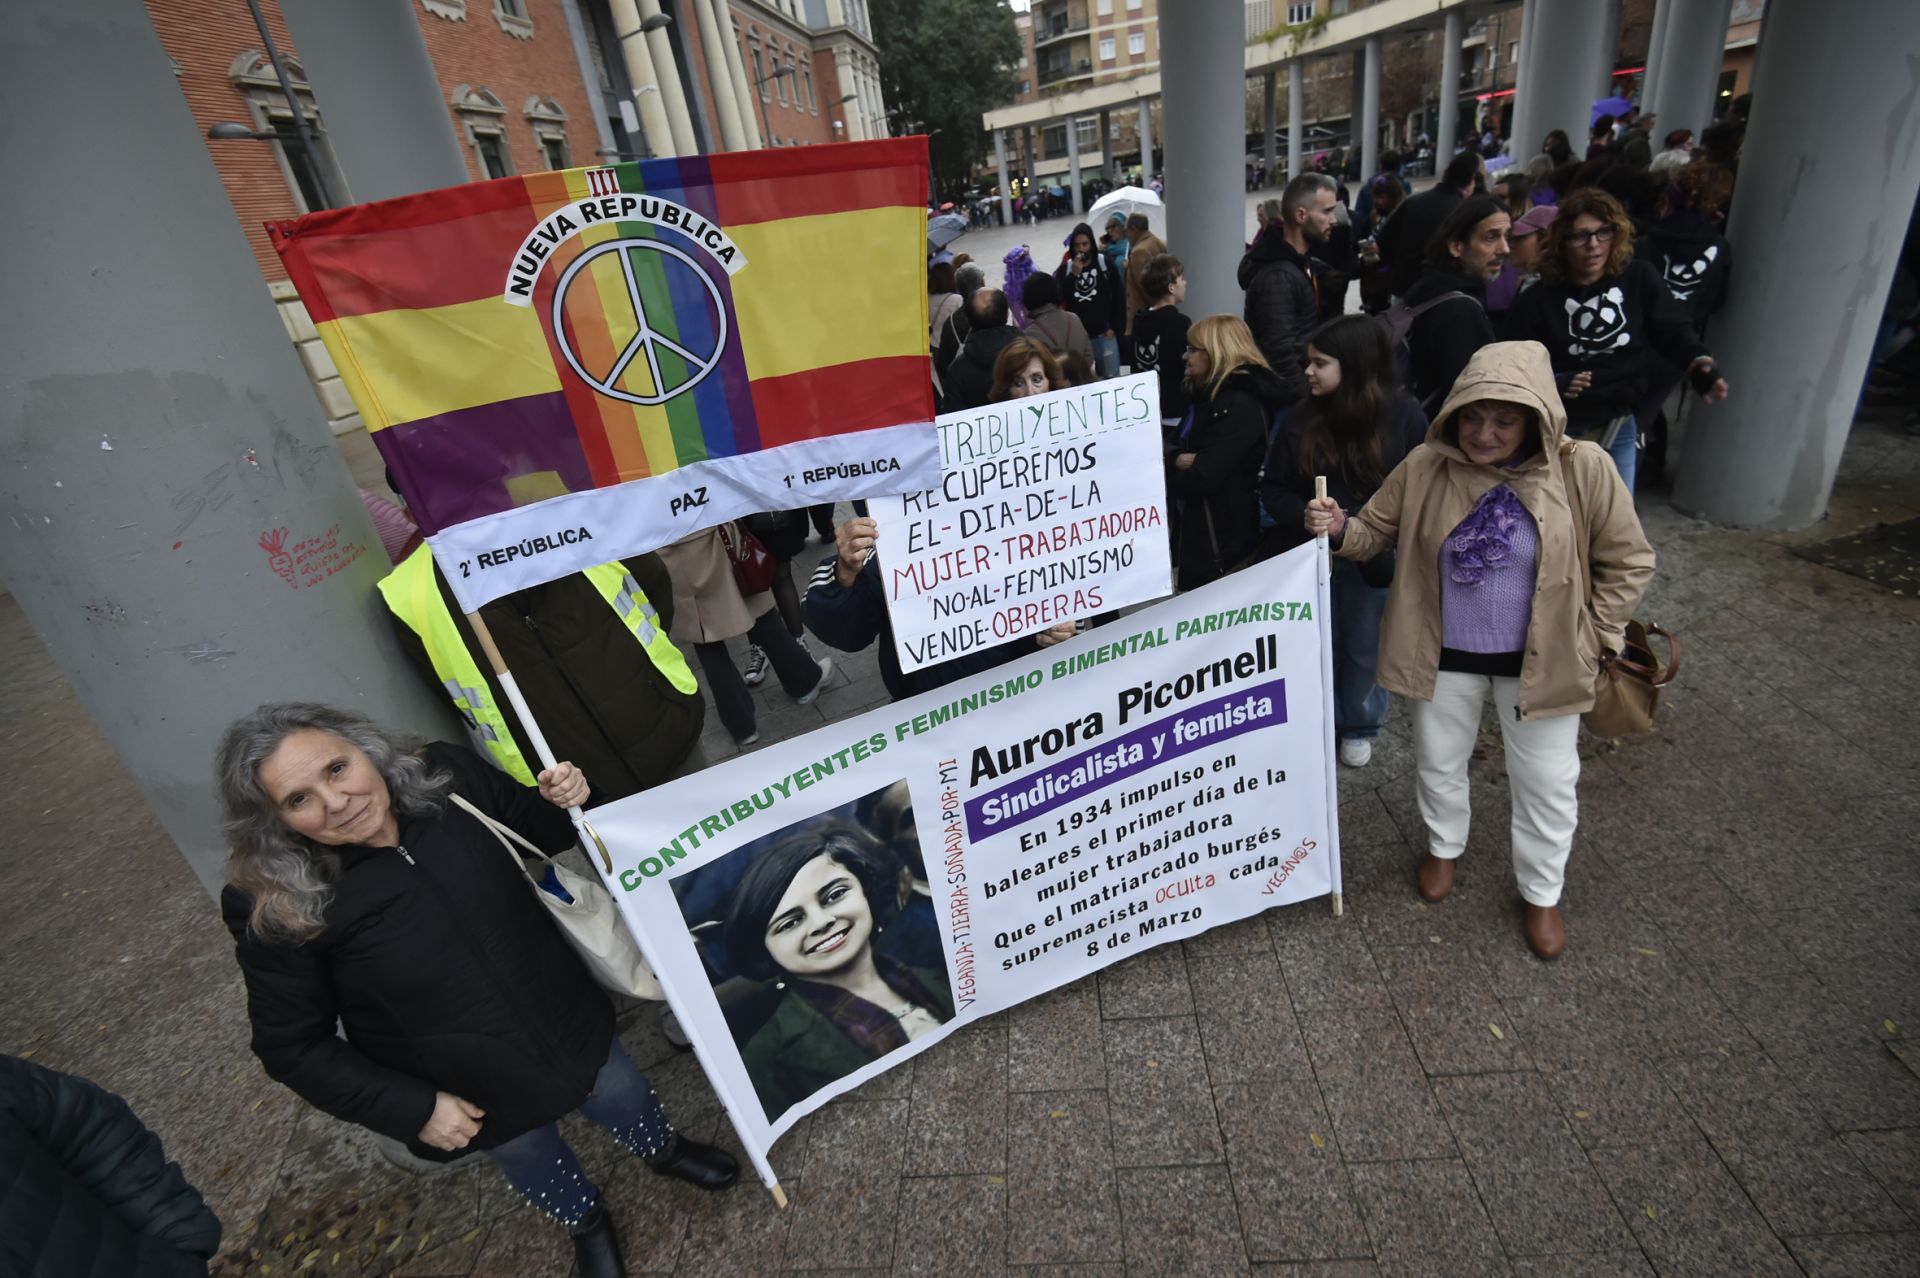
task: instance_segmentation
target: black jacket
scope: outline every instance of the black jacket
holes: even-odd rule
[[[1414,319],[1408,330],[1408,352],[1411,359],[1411,387],[1412,395],[1431,413],[1436,413],[1474,352],[1497,339],[1485,306],[1486,283],[1429,264],[1403,297],[1409,309],[1454,291],[1468,296],[1440,302]]]
[[[1592,433],[1620,415],[1633,412],[1655,379],[1673,375],[1663,363],[1682,370],[1707,352],[1684,308],[1671,297],[1654,268],[1636,259],[1618,276],[1604,277],[1591,286],[1540,282],[1520,293],[1508,315],[1507,327],[1509,339],[1539,341],[1548,348],[1557,382],[1563,391],[1569,378],[1582,370],[1592,373],[1591,385],[1580,395],[1565,400],[1570,438]]]
[[[222,1233],[219,1221],[124,1100],[81,1078],[50,1070],[12,1056],[0,1055],[0,1273],[16,1278],[182,1278],[206,1275]]]
[[[1275,548],[1289,549],[1310,539],[1304,526],[1306,504],[1314,497],[1313,476],[1300,474],[1296,462],[1313,400],[1307,400],[1288,409],[1279,422],[1263,471],[1260,492],[1263,507],[1275,522]],[[1398,393],[1384,406],[1377,427],[1382,463],[1380,481],[1396,468],[1409,452],[1424,442],[1429,423],[1426,414],[1410,395]],[[1348,513],[1357,512],[1377,491],[1380,480],[1368,483],[1346,473],[1340,466],[1328,464],[1322,468],[1328,482],[1328,494]]]
[[[1388,265],[1393,295],[1405,297],[1422,271],[1429,242],[1450,213],[1464,198],[1459,189],[1443,182],[1404,200],[1380,227],[1376,235],[1376,243],[1382,260]]]
[[[1320,320],[1311,259],[1295,251],[1282,234],[1270,232],[1261,235],[1243,257],[1237,276],[1246,293],[1244,318],[1261,352],[1277,378],[1284,403],[1292,403],[1305,395],[1304,359],[1307,342]]]
[[[1189,401],[1184,379],[1184,358],[1188,331],[1193,321],[1174,306],[1142,310],[1134,316],[1132,328],[1133,353],[1132,366],[1137,372],[1152,368],[1158,375],[1161,419],[1179,419],[1186,413]]]
[[[1730,276],[1729,245],[1719,227],[1706,217],[1688,209],[1643,226],[1635,239],[1635,254],[1659,273],[1668,293],[1686,310],[1697,332],[1704,333],[1707,320],[1723,306]]]
[[[1215,395],[1195,394],[1192,428],[1187,437],[1169,444],[1168,493],[1179,503],[1173,550],[1179,586],[1185,591],[1212,580],[1251,553],[1260,535],[1259,503],[1256,488],[1275,415],[1287,406],[1286,390],[1270,370],[1247,365],[1226,377]],[[1181,453],[1194,453],[1195,461],[1183,470],[1172,463]]]
[[[1124,326],[1126,317],[1123,281],[1107,256],[1096,249],[1091,267],[1084,271],[1076,271],[1070,257],[1053,273],[1060,290],[1062,308],[1078,316],[1090,338],[1107,335]]]
[[[576,573],[518,591],[484,606],[480,613],[557,757],[574,762],[604,799],[620,798],[664,783],[680,767],[701,737],[705,702],[699,692],[681,693],[656,667],[585,574]],[[540,770],[532,745],[435,562],[435,575],[445,605],[531,769]],[[658,613],[660,629],[671,628],[673,605],[672,583],[660,556],[648,552],[623,562]],[[393,616],[393,628],[401,646],[430,685],[441,686],[422,642],[410,627]]]
[[[1032,637],[1013,640],[990,648],[980,649],[910,672],[902,671],[887,609],[878,554],[870,555],[851,587],[841,587],[835,571],[835,555],[829,555],[815,571],[801,603],[805,626],[830,646],[845,652],[859,652],[878,641],[878,661],[884,686],[895,700],[901,700],[989,669],[1037,650]]]
[[[993,366],[1000,352],[1021,333],[1010,324],[992,328],[977,328],[970,332],[956,357],[943,376],[943,411],[954,412],[980,407],[988,402],[992,389]]]
[[[612,1005],[539,903],[521,869],[484,826],[449,803],[436,815],[400,818],[400,848],[342,847],[324,932],[301,944],[264,940],[248,931],[251,900],[232,886],[222,892],[222,908],[246,982],[253,1049],[269,1074],[324,1112],[404,1142],[422,1158],[447,1162],[459,1156],[419,1142],[440,1090],[471,1101],[487,1113],[468,1150],[487,1149],[554,1121],[581,1105],[608,1056],[613,1030]],[[452,774],[452,790],[552,854],[576,841],[568,815],[461,747],[435,743],[424,754],[430,769]]]

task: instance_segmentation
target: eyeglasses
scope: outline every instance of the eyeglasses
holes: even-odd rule
[[[1592,243],[1609,244],[1615,239],[1617,228],[1610,224],[1591,230],[1570,232],[1567,237],[1567,242],[1574,246],[1583,248]]]

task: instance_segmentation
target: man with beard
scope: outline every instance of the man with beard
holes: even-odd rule
[[[1286,403],[1294,402],[1306,394],[1303,362],[1307,340],[1319,321],[1317,292],[1308,255],[1310,245],[1327,239],[1338,203],[1334,180],[1321,173],[1306,173],[1290,182],[1283,192],[1278,228],[1270,224],[1243,257],[1237,276],[1246,294],[1244,317],[1260,351],[1286,391]]]

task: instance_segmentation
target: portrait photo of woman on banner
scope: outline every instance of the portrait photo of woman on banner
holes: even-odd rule
[[[918,859],[899,855],[902,840],[917,840],[907,788],[903,780],[747,845],[674,884],[684,916],[697,941],[733,1038],[769,1123],[818,1091],[937,1030],[954,1016],[952,984]]]

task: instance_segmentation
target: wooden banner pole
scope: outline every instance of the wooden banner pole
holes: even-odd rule
[[[1320,556],[1323,611],[1330,601],[1331,586],[1327,578],[1327,556],[1330,551],[1330,540],[1324,532],[1316,538]],[[1333,915],[1339,918],[1343,913],[1343,884],[1338,873],[1338,862],[1336,858],[1331,904]],[[1314,477],[1314,494],[1316,501],[1328,497],[1327,480],[1323,474]],[[1329,801],[1332,806],[1329,816],[1330,823],[1337,822],[1337,783],[1329,783]],[[1330,681],[1331,662],[1330,655],[1322,664]],[[1337,776],[1337,766],[1335,762],[1333,775]]]

